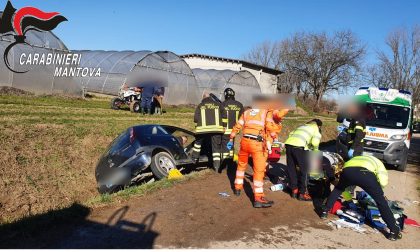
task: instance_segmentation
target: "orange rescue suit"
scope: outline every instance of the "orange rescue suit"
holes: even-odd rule
[[[235,189],[239,190],[243,189],[244,178],[248,163],[248,159],[251,154],[253,161],[253,184],[254,196],[256,200],[264,196],[263,188],[267,158],[267,144],[266,133],[270,130],[274,123],[272,116],[272,113],[268,113],[269,111],[265,109],[249,109],[244,112],[233,128],[230,137],[232,140],[242,129],[243,136],[241,140],[239,153],[238,156],[238,163],[235,182]]]

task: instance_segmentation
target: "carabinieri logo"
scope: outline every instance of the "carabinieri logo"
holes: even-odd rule
[[[3,58],[8,69],[16,73],[24,73],[28,71],[19,71],[12,69],[12,68],[9,62],[8,55],[9,51],[15,46],[19,44],[25,44],[31,46],[25,41],[26,37],[25,35],[29,30],[44,31],[50,31],[57,27],[62,22],[68,20],[57,12],[45,12],[34,7],[24,7],[18,10],[13,7],[10,1],[8,1],[4,11],[0,19],[0,34],[5,35],[14,35],[15,42],[12,43],[5,49]]]

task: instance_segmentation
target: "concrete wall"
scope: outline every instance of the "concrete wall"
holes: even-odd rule
[[[261,88],[262,93],[267,94],[272,94],[277,92],[277,76],[272,74],[267,73],[260,70],[248,68],[243,66],[240,62],[233,62],[220,60],[216,59],[212,59],[197,57],[192,57],[188,58],[183,58],[189,65],[191,69],[198,68],[206,69],[227,70],[239,71],[243,70],[247,70],[253,74],[259,83]]]

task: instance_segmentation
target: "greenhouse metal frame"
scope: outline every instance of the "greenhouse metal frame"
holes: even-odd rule
[[[32,92],[36,94],[55,94],[57,93],[73,95],[82,95],[82,89],[73,78],[65,77],[54,77],[55,65],[53,64],[48,65],[24,66],[20,66],[18,56],[22,53],[31,54],[46,54],[51,53],[56,54],[69,52],[64,43],[56,36],[51,32],[42,32],[31,30],[26,33],[26,44],[16,44],[11,50],[8,55],[9,61],[13,69],[19,69],[30,70],[25,73],[14,73],[7,68],[4,61],[0,59],[0,86],[6,86],[20,89]],[[0,51],[4,52],[9,45],[15,41],[12,35],[2,35],[0,38]]]
[[[252,99],[253,95],[261,94],[261,89],[259,84],[257,80],[253,74],[246,70],[239,71],[227,70],[204,69],[198,68],[194,68],[193,72],[195,76],[200,94],[201,95],[206,92],[207,93],[212,93],[219,97],[223,101],[223,93],[226,88],[231,88],[235,91],[236,95],[236,99],[245,105],[249,105],[252,103]]]
[[[126,84],[129,86],[141,86],[142,83],[154,81],[158,84],[166,85],[164,102],[168,104],[195,104],[199,101],[197,84],[193,73],[189,66],[184,60],[174,53],[167,51],[159,51],[155,52],[149,51],[73,51],[73,53],[80,53],[82,56],[80,67],[101,68],[101,77],[90,77],[78,78],[80,85],[88,91],[112,95],[117,95],[122,85]]]

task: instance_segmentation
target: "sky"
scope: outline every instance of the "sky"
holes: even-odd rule
[[[409,1],[360,1],[340,0],[320,1],[274,1],[192,0],[109,0],[11,0],[14,7],[34,6],[46,11],[58,11],[69,20],[62,23],[53,31],[70,49],[115,50],[169,50],[178,54],[199,53],[232,58],[241,58],[255,45],[267,40],[279,40],[285,38],[298,31],[324,31],[331,32],[344,29],[352,29],[368,47],[367,61],[374,61],[375,51],[385,49],[384,40],[388,32],[395,28],[403,26],[410,27],[415,24],[420,24],[420,1],[413,0]],[[0,0],[0,6],[6,4],[6,0]]]

